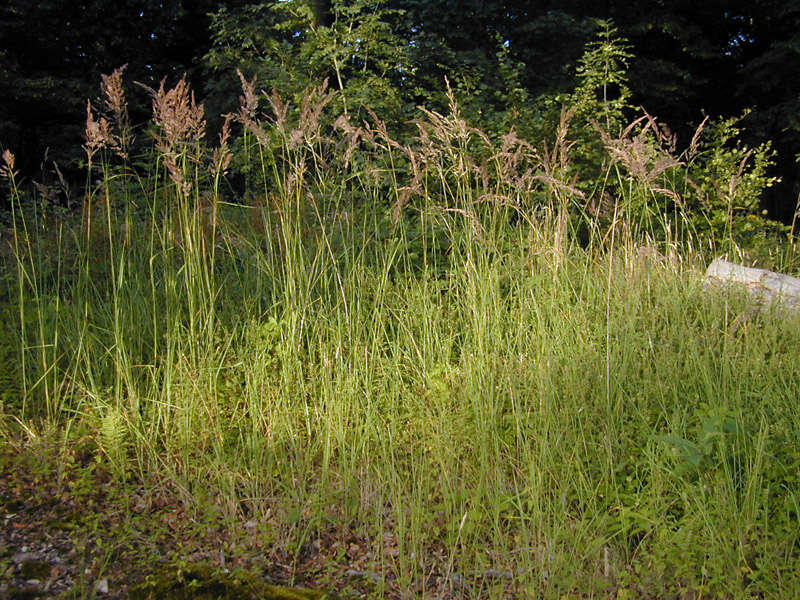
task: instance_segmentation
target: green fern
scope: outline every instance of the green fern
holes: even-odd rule
[[[119,409],[109,407],[102,419],[100,424],[99,439],[99,444],[100,448],[115,468],[121,469],[124,465],[126,439],[127,437],[127,425],[126,418]]]

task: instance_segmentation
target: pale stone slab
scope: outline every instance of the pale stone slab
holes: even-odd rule
[[[743,286],[761,306],[776,304],[792,310],[800,310],[800,278],[790,276],[763,269],[742,266],[717,257],[709,266],[705,275],[705,282],[715,287],[728,284],[738,284]]]

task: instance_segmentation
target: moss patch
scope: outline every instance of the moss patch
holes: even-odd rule
[[[131,587],[129,591],[130,600],[302,600],[336,600],[336,596],[315,590],[270,585],[253,576],[243,573],[225,573],[204,565],[191,565],[168,568],[149,575],[142,582]]]
[[[22,562],[20,568],[20,573],[25,579],[32,580],[39,580],[46,579],[49,575],[51,566],[47,561],[34,560]]]

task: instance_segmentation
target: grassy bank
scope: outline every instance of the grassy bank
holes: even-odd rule
[[[127,163],[124,139],[90,114],[87,129],[89,184],[80,215],[25,204],[14,188],[13,165],[6,172],[15,200],[5,292],[2,436],[17,445],[57,439],[66,455],[79,440],[121,485],[152,492],[168,481],[200,520],[213,504],[215,519],[247,524],[274,548],[299,557],[332,530],[358,531],[366,542],[358,557],[344,557],[376,580],[375,597],[700,597],[790,597],[798,593],[799,466],[800,320],[775,310],[754,311],[744,294],[706,291],[701,284],[703,239],[693,222],[653,179],[627,178],[609,162],[608,174],[622,179],[610,206],[591,208],[588,194],[570,176],[567,112],[549,149],[537,150],[510,134],[497,140],[467,126],[457,114],[423,113],[415,146],[395,142],[374,115],[363,127],[323,118],[329,92],[316,89],[296,112],[272,97],[272,120],[260,120],[254,88],[244,79],[243,105],[235,118],[244,132],[235,144],[225,136],[210,150],[200,136],[202,114],[185,89],[154,91],[156,143],[153,166],[146,174]],[[241,159],[248,167],[242,198],[225,191],[223,174]],[[686,166],[676,159],[672,179]],[[792,256],[787,244],[775,256]]]

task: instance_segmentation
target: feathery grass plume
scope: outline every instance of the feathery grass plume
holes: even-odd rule
[[[57,178],[61,191],[66,199],[67,206],[71,206],[71,191],[69,186],[67,182],[56,161],[54,159],[53,164],[53,168]]]
[[[659,193],[680,203],[680,196],[674,191],[655,184],[661,174],[674,167],[685,164],[673,156],[675,145],[675,137],[663,130],[649,114],[646,114],[634,120],[621,132],[618,138],[614,138],[595,121],[591,121],[592,126],[597,130],[612,162],[622,164],[631,176],[650,193]],[[631,134],[638,129],[636,136]]]
[[[16,179],[18,172],[14,170],[15,164],[15,155],[9,149],[5,149],[2,154],[2,164],[0,164],[0,179],[7,179],[10,191],[12,214],[15,214],[15,202],[18,198],[18,189],[16,185]],[[13,242],[8,242],[18,256],[19,240],[16,228],[12,232],[12,238]]]
[[[556,132],[556,138],[553,145],[552,151],[549,150],[546,141],[544,145],[542,166],[547,174],[551,176],[558,170],[563,170],[567,168],[569,164],[569,154],[575,143],[567,140],[571,120],[575,113],[576,107],[562,108]]]
[[[672,132],[667,124],[663,122],[659,122],[645,110],[643,110],[644,114],[648,121],[652,131],[659,145],[664,151],[670,155],[675,155],[677,146],[677,136]]]
[[[460,107],[455,98],[455,94],[450,84],[449,79],[445,76],[445,82],[447,91],[446,95],[448,99],[449,119],[449,123],[453,126],[456,136],[461,139],[466,139],[471,128],[468,125],[461,115]]]
[[[435,163],[438,155],[434,142],[429,132],[428,126],[422,120],[417,120],[415,124],[417,128],[417,134],[416,138],[418,155],[421,160],[421,164],[426,165]]]
[[[743,174],[747,163],[754,152],[754,149],[749,149],[740,162],[738,169],[731,177],[728,183],[726,194],[726,198],[732,203]]]
[[[106,118],[101,116],[98,121],[94,116],[90,100],[87,100],[85,134],[86,143],[84,147],[88,160],[90,168],[95,154],[104,147],[109,147],[116,148],[117,144],[111,131],[111,127],[109,122]]]
[[[518,137],[516,130],[512,127],[502,138],[501,146],[488,160],[494,167],[497,186],[495,200],[512,206],[521,207],[524,199],[528,198],[533,190],[535,175],[541,166],[541,159],[536,149],[527,141]],[[485,166],[482,176],[489,179],[488,166]],[[488,188],[488,181],[483,185]]]
[[[204,106],[196,104],[194,93],[190,88],[184,77],[171,90],[165,90],[165,80],[162,80],[158,91],[153,93],[153,113],[155,122],[161,129],[163,133],[155,139],[173,147],[200,140],[204,137],[206,122],[204,118]]]
[[[461,118],[458,106],[452,96],[452,91],[448,91],[448,96],[451,101],[449,114],[446,116],[423,107],[418,107],[427,118],[428,122],[424,124],[428,134],[432,136],[432,140],[438,141],[448,154],[454,157],[453,146],[453,142],[459,142],[463,143],[467,141],[469,136],[470,128],[465,121]]]
[[[289,104],[281,98],[276,89],[273,89],[271,94],[267,97],[275,117],[274,125],[281,134],[281,135],[285,135],[286,131],[286,126],[288,115]]]
[[[188,158],[187,151],[190,145],[199,141],[204,137],[206,124],[203,105],[196,103],[194,94],[184,77],[171,89],[165,90],[165,80],[162,80],[158,91],[143,85],[152,95],[153,119],[160,130],[153,133],[157,148],[164,158],[171,179],[185,198],[191,192],[191,183],[187,181],[184,172],[184,159]]]
[[[0,165],[0,176],[13,181],[18,173],[14,170],[15,162],[15,156],[8,148],[2,152],[3,165]]]
[[[444,184],[449,178],[466,184],[454,186],[453,191],[457,193],[457,198],[442,198],[447,205],[452,199],[459,203],[465,202],[472,205],[473,199],[470,191],[472,175],[481,169],[470,155],[470,145],[476,134],[480,139],[489,140],[483,133],[472,127],[462,118],[460,108],[446,78],[449,114],[445,115],[420,106],[419,109],[427,119],[417,121],[419,153],[423,165],[431,171],[436,173],[436,177],[441,181],[446,190],[449,186]]]
[[[215,179],[219,177],[227,174],[233,155],[228,143],[230,138],[231,132],[230,126],[231,122],[236,116],[232,114],[226,114],[224,117],[224,122],[219,134],[219,146],[213,150],[211,160],[210,170]]]
[[[298,128],[290,133],[288,148],[293,149],[302,143],[306,143],[310,145],[319,138],[321,130],[321,118],[324,108],[332,101],[336,94],[334,90],[328,90],[328,79],[326,78],[320,85],[306,90],[301,103]],[[277,111],[275,117],[279,117]]]
[[[235,114],[235,118],[243,125],[246,130],[251,132],[262,146],[268,146],[269,142],[268,135],[257,119],[257,113],[259,100],[256,91],[257,78],[255,75],[250,82],[245,78],[241,71],[237,69],[237,74],[240,80],[242,88],[242,95],[239,97],[240,105],[239,111]]]
[[[391,217],[393,224],[398,224],[401,213],[411,197],[418,189],[423,174],[418,167],[417,161],[412,149],[401,144],[392,138],[384,121],[369,107],[363,107],[372,121],[371,125],[365,120],[365,128],[355,128],[349,125],[348,117],[343,115],[334,125],[348,122],[348,126],[340,125],[341,129],[349,136],[347,153],[348,161],[359,140],[362,139],[372,148],[388,154],[395,148],[408,156],[412,167],[412,183],[408,186],[401,186],[397,180],[394,172],[391,168],[393,180],[392,189],[395,195],[395,200]],[[369,175],[377,175],[376,184],[380,177],[377,172],[372,171]]]
[[[291,169],[286,178],[283,193],[284,198],[298,198],[304,187],[308,170],[307,160],[306,156],[299,156],[292,165]]]
[[[126,161],[129,157],[128,150],[135,139],[129,117],[127,101],[122,84],[122,75],[127,65],[115,69],[110,75],[101,74],[102,81],[101,88],[105,98],[105,109],[112,115],[118,131],[114,138],[117,144],[116,149],[119,156]]]
[[[344,167],[348,168],[361,139],[366,139],[369,133],[363,128],[357,127],[351,124],[348,116],[341,114],[334,122],[332,126],[335,131],[339,131],[343,133],[346,141],[346,147],[342,157]]]
[[[388,131],[386,123],[369,107],[365,107],[366,112],[368,113],[373,122],[371,129],[371,135],[370,140],[373,146],[381,149],[387,152],[392,148],[403,150],[403,146],[398,142],[392,138]],[[386,144],[382,145],[375,141],[375,137],[382,141]]]

